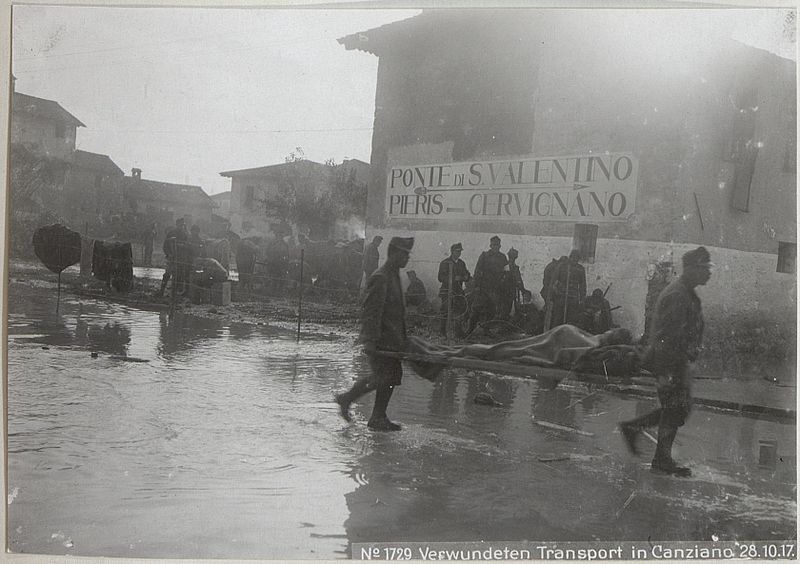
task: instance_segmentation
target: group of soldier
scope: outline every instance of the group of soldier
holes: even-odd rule
[[[441,303],[439,332],[446,337],[450,328],[458,337],[471,333],[479,323],[495,320],[507,321],[529,334],[538,334],[558,325],[570,323],[595,334],[605,332],[613,326],[610,305],[601,289],[596,289],[587,297],[586,276],[579,251],[573,250],[570,255],[554,259],[545,267],[540,293],[545,305],[541,309],[534,304],[532,291],[526,289],[518,262],[519,251],[512,247],[505,253],[501,252],[502,240],[494,235],[489,242],[489,249],[481,252],[472,275],[462,258],[463,246],[460,242],[451,245],[449,256],[439,263],[437,279],[440,284],[438,295]],[[406,305],[419,306],[427,302],[425,288],[413,270],[408,270],[409,284],[405,295]],[[381,237],[377,235],[364,251],[363,280],[367,279],[378,266]]]
[[[626,447],[634,455],[640,455],[639,437],[647,427],[658,427],[657,446],[650,468],[653,473],[683,477],[691,476],[691,470],[672,459],[672,446],[678,430],[685,422],[691,407],[691,370],[700,350],[704,325],[701,304],[694,288],[708,283],[713,265],[707,249],[699,247],[682,256],[683,272],[660,293],[655,310],[653,336],[642,355],[643,364],[655,375],[660,408],[620,424],[619,428]],[[350,406],[367,393],[375,391],[375,401],[367,426],[374,431],[399,431],[402,426],[388,419],[387,408],[395,387],[401,384],[403,371],[398,354],[408,349],[405,315],[405,302],[398,272],[407,265],[414,242],[414,238],[393,237],[389,244],[386,262],[371,273],[366,282],[362,307],[360,342],[364,345],[370,368],[347,391],[334,395],[340,414],[347,422],[352,421]],[[585,273],[578,261],[579,254],[573,251],[570,255],[551,262],[545,269],[542,294],[547,297],[549,322],[558,325],[575,315],[585,296]],[[524,290],[515,261],[518,255],[512,248],[507,256],[500,252],[501,240],[495,235],[490,241],[490,249],[481,254],[476,265],[474,280],[497,316],[507,315],[509,296],[505,288],[510,286],[515,292]],[[463,292],[463,285],[472,277],[460,257],[463,247],[458,243],[451,245],[451,255],[440,263],[439,276],[446,302],[451,304],[456,288]],[[374,251],[382,240],[373,240]]]
[[[162,297],[170,280],[177,295],[184,295],[188,293],[190,283],[201,287],[211,287],[214,283],[228,280],[228,270],[216,260],[205,256],[205,248],[206,242],[200,235],[200,229],[197,224],[193,225],[191,230],[187,230],[185,218],[176,218],[174,227],[167,231],[162,248],[165,256],[165,271],[163,275],[161,285],[157,295]]]

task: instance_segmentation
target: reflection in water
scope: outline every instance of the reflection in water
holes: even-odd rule
[[[794,538],[795,426],[696,410],[679,437],[676,454],[696,468],[696,477],[683,481],[650,475],[646,467],[655,445],[643,440],[644,456],[635,460],[623,449],[615,424],[654,404],[564,383],[552,391],[540,388],[535,381],[450,370],[432,384],[407,372],[390,405],[390,416],[405,424],[402,433],[373,433],[364,426],[373,402],[370,395],[354,407],[355,423],[344,424],[331,400],[331,390],[346,388],[367,366],[351,335],[305,334],[300,344],[289,330],[129,310],[117,305],[65,298],[58,319],[44,297],[16,295],[9,314],[8,490],[18,492],[8,507],[9,540],[12,551],[109,556],[207,558],[333,558],[347,554],[349,543],[374,541],[663,539],[755,539]],[[777,443],[775,466],[758,466],[759,447],[769,441]],[[148,363],[123,363],[107,355],[88,360],[89,349],[149,359]],[[472,401],[477,392],[489,392],[502,406],[477,405]],[[537,419],[586,431],[585,435],[538,426]]]
[[[130,341],[131,333],[130,328],[125,325],[115,321],[101,326],[97,324],[91,324],[80,318],[76,321],[75,335],[77,344],[85,344],[94,350],[116,354],[125,355]]]

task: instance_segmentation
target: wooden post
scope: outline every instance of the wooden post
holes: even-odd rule
[[[57,300],[56,315],[58,315],[59,311],[60,301],[61,281],[61,271],[59,271],[58,276]]]
[[[57,301],[56,314],[58,317],[60,303],[61,281],[61,273],[63,269],[61,266],[62,262],[62,247],[64,243],[64,239],[60,239],[58,243],[59,266],[62,270],[59,270],[58,274],[57,295]]]
[[[173,257],[172,261],[173,267],[172,272],[171,297],[170,310],[169,314],[171,317],[174,313],[176,303],[177,283],[177,276],[179,264],[178,263],[178,241],[175,237],[173,247]]]
[[[302,307],[303,281],[304,255],[304,249],[301,248],[300,263],[299,283],[298,306],[297,334],[297,342],[299,342],[300,338],[301,317]]]
[[[447,296],[448,304],[447,310],[446,333],[446,338],[449,344],[452,338],[452,312],[453,298],[452,300],[453,292],[453,270],[454,264],[451,260],[449,267],[449,274],[448,297]]]
[[[567,316],[569,295],[570,283],[571,263],[568,261],[562,265],[567,267],[566,287],[564,301],[563,319],[562,324],[567,324]]]

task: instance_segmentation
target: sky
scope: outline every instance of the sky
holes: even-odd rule
[[[369,162],[378,57],[359,51],[346,51],[337,38],[416,15],[416,10],[335,10],[114,8],[15,6],[12,15],[12,68],[18,92],[55,100],[87,126],[78,129],[76,148],[109,155],[127,175],[133,167],[142,169],[143,178],[202,186],[210,195],[230,189],[230,179],[219,176],[219,172],[279,163],[299,146],[310,160],[357,158]]]
[[[210,195],[230,189],[230,181],[218,172],[280,163],[299,146],[307,158],[320,162],[357,158],[369,163],[378,59],[373,54],[347,50],[336,41],[340,37],[417,15],[420,10],[140,8],[14,5],[12,16],[12,68],[18,92],[55,100],[87,126],[78,130],[76,148],[109,155],[127,175],[133,167],[142,169],[142,178],[199,185]],[[712,11],[692,11],[691,23],[698,38],[716,32],[794,59],[796,46],[786,38],[786,10]]]

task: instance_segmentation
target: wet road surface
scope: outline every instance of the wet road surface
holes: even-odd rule
[[[593,392],[580,384],[545,391],[531,381],[461,371],[444,374],[434,385],[407,372],[388,409],[391,417],[405,425],[402,433],[376,434],[365,428],[373,397],[367,396],[354,408],[356,423],[342,422],[331,400],[331,390],[346,388],[366,367],[350,335],[307,329],[298,345],[292,327],[255,326],[133,310],[121,305],[63,296],[58,318],[49,291],[11,286],[9,299],[8,440],[8,539],[13,552],[143,557],[268,558],[346,558],[352,542],[482,540],[748,540],[796,538],[796,426],[696,409],[676,440],[675,457],[693,466],[695,477],[685,480],[651,475],[648,470],[654,445],[647,440],[640,460],[626,454],[615,423],[653,407],[652,401]],[[490,407],[472,402],[477,392],[489,392],[504,406]],[[543,421],[581,430],[581,434],[536,424]],[[777,448],[774,459],[764,458],[764,445]]]

